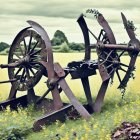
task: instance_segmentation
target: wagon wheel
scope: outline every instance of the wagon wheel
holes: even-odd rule
[[[38,83],[42,76],[44,69],[44,67],[39,64],[38,61],[44,60],[42,61],[47,61],[47,54],[45,51],[45,44],[40,35],[35,31],[31,28],[26,28],[23,30],[17,35],[12,44],[9,52],[8,63],[18,63],[18,65],[17,66],[12,68],[8,68],[8,74],[10,79],[17,79],[17,81],[11,84],[17,85],[16,86],[17,90],[22,91],[28,90],[29,89],[33,87]]]
[[[109,79],[111,77],[110,75],[111,73],[113,78],[113,74],[114,74],[111,67],[111,58],[112,58],[116,59],[118,55],[117,54],[115,50],[114,51],[106,49],[102,49],[102,50],[99,48],[97,48],[98,62],[98,66],[101,77],[103,81],[105,81]],[[96,10],[93,10],[93,13],[97,20],[99,24],[103,29],[101,29],[100,33],[97,40],[97,45],[104,44],[116,44],[116,40],[111,28],[108,23],[103,16],[103,15]]]
[[[124,92],[130,77],[134,78],[134,76],[133,72],[135,69],[135,64],[138,53],[139,52],[133,51],[122,50],[112,49],[99,49],[99,66],[101,66],[104,71],[106,75],[106,79],[111,78],[113,79],[115,73],[116,74],[119,81],[119,85],[118,88],[122,89],[122,92]],[[130,22],[126,20],[125,16],[122,13],[122,17],[124,25],[128,34],[130,38],[130,42],[128,43],[128,47],[131,46],[135,46],[139,45],[139,41],[135,38],[134,29],[136,28],[132,27],[134,25],[130,25]],[[100,37],[99,35],[99,40],[104,44],[109,43],[108,39],[106,37],[106,33],[103,33],[103,30]],[[127,54],[128,54],[129,57],[130,55],[130,59],[127,63],[127,64],[121,60],[124,56],[122,55]],[[102,37],[102,41],[101,39]]]

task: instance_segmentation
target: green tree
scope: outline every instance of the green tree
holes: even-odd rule
[[[84,50],[84,45],[80,43],[73,43],[75,42],[69,44],[69,48],[72,50],[79,51]]]
[[[8,43],[0,42],[0,43],[0,52],[5,50],[6,49],[11,47],[7,44]]]
[[[58,30],[54,33],[54,36],[52,40],[51,41],[51,42],[53,46],[60,45],[65,42],[68,44],[68,40],[64,33],[62,31]]]

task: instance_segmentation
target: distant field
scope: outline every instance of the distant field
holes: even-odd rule
[[[69,120],[65,123],[61,123],[57,122],[50,126],[44,128],[42,132],[36,133],[26,130],[31,128],[33,123],[35,119],[43,113],[34,111],[32,107],[30,107],[27,109],[19,109],[19,112],[12,112],[8,109],[4,112],[0,114],[0,139],[6,140],[11,138],[11,140],[16,139],[22,139],[26,138],[28,140],[36,140],[40,139],[45,140],[58,140],[60,136],[61,140],[110,140],[111,132],[114,129],[118,126],[124,121],[139,122],[140,120],[140,84],[139,86],[140,78],[140,58],[138,58],[136,65],[136,71],[135,76],[136,76],[135,80],[130,80],[125,95],[123,102],[121,102],[121,92],[117,89],[118,83],[118,79],[115,77],[113,85],[109,86],[106,95],[105,101],[103,105],[102,111],[100,114],[96,113],[92,114],[92,119],[88,122],[87,122],[81,118],[77,120]],[[54,58],[55,62],[59,62],[64,68],[68,62],[75,60],[79,60],[83,59],[84,53],[55,53]],[[71,80],[70,75],[66,79],[69,85],[76,96],[81,102],[86,102],[83,89],[80,80]],[[97,75],[90,77],[90,83],[92,93],[94,100],[101,83],[101,79],[97,71]],[[0,101],[4,100],[7,98],[10,88],[10,84],[2,84],[0,87]],[[47,80],[43,78],[35,88],[36,93],[42,95],[47,89],[44,82]],[[0,70],[0,81],[8,78],[7,74],[7,70]],[[0,56],[0,63],[7,63],[7,56]],[[129,59],[129,56],[124,56],[122,61],[126,64]],[[98,57],[93,53],[91,58],[95,59]],[[63,100],[68,101],[66,97],[62,94]],[[18,96],[25,94],[20,92]]]

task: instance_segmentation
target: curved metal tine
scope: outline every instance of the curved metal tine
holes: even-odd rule
[[[46,46],[47,52],[47,61],[48,59],[47,63],[43,61],[39,62],[45,67],[48,68],[48,79],[56,78],[55,77],[54,65],[53,62],[54,62],[53,59],[53,55],[51,42],[47,33],[43,27],[37,23],[33,21],[27,21],[32,27],[34,29],[38,32],[44,41]],[[54,107],[56,110],[62,108],[63,104],[61,100],[60,95],[58,94],[59,92],[56,86],[52,91],[52,95],[54,103]]]
[[[123,22],[124,26],[130,39],[135,39],[136,38],[135,35],[134,30],[128,27],[128,21],[123,13],[121,11],[121,15]]]
[[[83,16],[83,14],[81,14],[77,21],[82,31],[84,39],[85,47],[85,53],[84,60],[90,60],[91,56],[90,52],[91,54],[91,48],[89,47],[90,45],[89,31],[87,25],[87,24]]]
[[[118,70],[116,70],[116,73],[120,83],[122,82],[119,74]]]
[[[105,19],[102,14],[99,14],[98,18],[97,19],[98,23],[102,26],[108,37],[111,44],[116,44],[116,40],[111,28],[110,27],[108,23]]]

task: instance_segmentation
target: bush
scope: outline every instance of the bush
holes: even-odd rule
[[[69,48],[72,50],[79,51],[84,50],[84,45],[80,43],[73,43],[75,42],[69,44]]]
[[[65,42],[61,45],[60,52],[69,52],[70,50],[70,49],[66,42]]]
[[[52,40],[51,41],[51,42],[53,46],[60,45],[65,42],[68,44],[68,42],[67,38],[63,32],[59,30],[57,30],[54,34],[54,36]]]
[[[8,43],[0,42],[0,43],[0,52],[5,50],[6,49],[11,47],[7,44]]]

